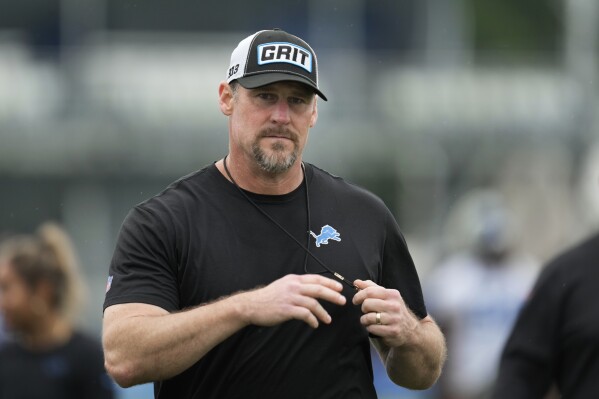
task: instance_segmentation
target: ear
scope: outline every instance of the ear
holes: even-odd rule
[[[219,105],[222,113],[227,116],[231,115],[233,107],[233,99],[234,93],[233,93],[229,84],[224,81],[222,81],[219,86]]]
[[[312,113],[310,120],[310,128],[314,127],[318,118],[317,102],[317,98],[315,95],[314,100],[314,101]]]

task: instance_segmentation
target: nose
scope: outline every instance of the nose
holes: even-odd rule
[[[272,114],[272,122],[279,124],[288,124],[290,121],[290,111],[289,104],[284,100],[279,100],[274,106]]]

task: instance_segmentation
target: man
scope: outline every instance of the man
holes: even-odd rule
[[[493,398],[545,399],[551,388],[556,388],[563,398],[584,398],[599,397],[599,314],[595,306],[599,281],[599,234],[595,234],[583,242],[559,255],[545,267],[538,279],[531,295],[521,312],[503,352]]]
[[[445,355],[444,337],[426,311],[418,277],[404,240],[393,217],[381,201],[373,195],[315,167],[301,161],[309,130],[317,121],[317,95],[326,100],[318,85],[317,59],[311,47],[301,39],[280,30],[261,31],[242,40],[232,54],[226,80],[219,85],[220,108],[229,121],[229,154],[217,162],[172,184],[165,191],[134,208],[122,226],[110,271],[105,304],[103,338],[107,370],[122,387],[154,381],[156,398],[375,398],[368,335],[380,353],[392,381],[412,389],[428,389],[438,378]]]
[[[577,399],[578,398],[599,398],[599,313],[596,307],[599,283],[599,175],[599,142],[591,145],[584,161],[579,185],[583,219],[580,224],[593,229],[586,237],[557,255],[544,267],[537,279],[532,292],[521,311],[503,350],[496,382],[492,398],[528,399],[558,397]]]

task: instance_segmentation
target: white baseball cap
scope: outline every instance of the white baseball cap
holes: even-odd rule
[[[281,81],[296,81],[310,86],[323,100],[327,100],[326,96],[321,92],[318,86],[318,66],[316,56],[312,48],[303,40],[298,37],[279,29],[257,31],[241,41],[232,53],[230,65],[227,71],[227,83],[237,80],[243,87],[250,89]]]

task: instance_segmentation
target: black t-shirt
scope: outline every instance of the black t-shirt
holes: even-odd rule
[[[123,223],[109,272],[111,281],[104,307],[120,303],[140,302],[156,305],[172,312],[205,303],[236,292],[267,284],[285,275],[324,272],[323,267],[255,207],[214,166],[210,166],[177,181],[160,194],[134,208]],[[368,335],[359,322],[361,310],[350,303],[355,291],[345,286],[346,306],[323,305],[332,316],[332,323],[313,329],[303,322],[291,321],[269,328],[249,325],[213,349],[193,366],[176,377],[154,384],[157,398],[375,398]],[[398,289],[409,307],[419,318],[427,315],[417,274],[403,237],[392,215],[380,199],[368,192],[308,164],[306,168],[308,200],[304,183],[290,194],[275,196],[246,193],[258,206],[332,269],[352,281],[357,278],[370,279],[386,287]],[[309,209],[310,225],[306,222]]]
[[[544,268],[534,288],[531,296],[521,311],[504,351],[493,397],[497,399],[527,399],[542,398],[554,382],[565,399],[578,399],[599,398],[599,311],[597,305],[599,301],[599,233],[555,259]]]
[[[75,333],[65,345],[41,352],[31,352],[14,342],[7,342],[0,349],[0,399],[110,399],[114,398],[113,389],[113,383],[105,372],[102,349],[98,341],[79,333]]]

